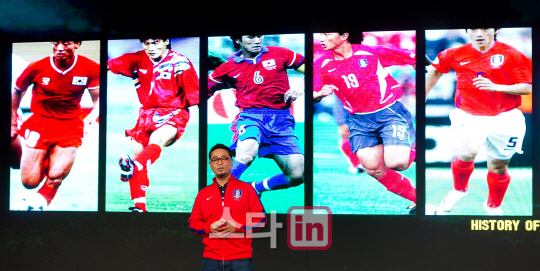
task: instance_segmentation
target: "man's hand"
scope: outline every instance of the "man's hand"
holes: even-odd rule
[[[221,230],[220,229],[220,228],[226,221],[222,218],[218,220],[211,224],[211,232],[216,234],[220,235]]]
[[[99,127],[99,112],[95,110],[92,110],[85,118],[83,121],[84,123],[84,136],[86,136],[92,132],[96,127]]]
[[[313,93],[313,97],[315,102],[318,102],[323,98],[330,95],[335,91],[339,90],[337,87],[331,84],[329,85],[325,85],[322,87],[320,91],[314,91]]]
[[[473,86],[474,86],[481,90],[494,91],[499,91],[497,88],[498,85],[493,83],[487,78],[485,78],[480,75],[479,77],[473,79]]]

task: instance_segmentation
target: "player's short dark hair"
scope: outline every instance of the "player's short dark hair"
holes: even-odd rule
[[[501,29],[502,28],[493,27],[495,30],[496,31]],[[494,40],[497,40],[497,34],[494,35]],[[467,29],[465,29],[466,33],[468,32]]]
[[[339,35],[342,35],[346,33],[350,35],[348,36],[347,40],[352,44],[361,44],[364,38],[363,32],[359,32],[360,34],[361,35],[357,35],[350,32],[338,32]]]
[[[240,50],[241,48],[240,44],[238,44],[237,45],[236,40],[240,40],[241,42],[243,35],[231,35],[230,38],[232,40],[234,48],[236,49],[234,50]],[[262,34],[257,34],[257,35],[261,35]],[[256,35],[252,35],[255,36],[256,36]]]
[[[215,144],[210,150],[208,155],[209,157],[209,159],[211,159],[211,155],[213,151],[219,149],[223,149],[227,151],[229,155],[229,157],[233,157],[233,151],[231,151],[229,147],[223,144],[219,143],[217,144]]]
[[[169,40],[169,44],[167,45],[167,49],[171,49],[172,47],[171,48],[172,43],[170,39],[171,38],[165,38],[149,37],[144,37],[139,39],[141,43],[145,43],[143,42],[149,39],[154,39],[152,40],[159,39],[164,41]]]
[[[82,44],[82,40],[64,40],[67,41],[74,41],[72,42],[77,43]],[[55,41],[50,41],[53,42]],[[62,41],[64,41],[63,39]]]

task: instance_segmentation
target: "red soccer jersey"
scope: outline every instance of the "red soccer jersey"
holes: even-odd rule
[[[99,89],[99,64],[93,60],[83,56],[75,54],[73,65],[63,72],[55,66],[53,56],[47,57],[32,63],[27,67],[19,77],[16,82],[15,88],[20,91],[26,90],[33,83],[31,105],[31,111],[35,114],[47,117],[66,120],[80,117],[81,111],[80,102],[85,89]]]
[[[245,59],[239,56],[241,51],[235,54],[234,58],[216,68],[208,77],[209,90],[212,93],[219,89],[230,88],[235,88],[237,91],[237,97],[236,106],[244,109],[251,108],[261,108],[284,109],[291,107],[290,102],[285,103],[284,98],[284,93],[290,89],[287,73],[287,69],[295,69],[304,63],[304,56],[285,48],[269,46],[267,47],[263,46],[260,54],[254,59]]]
[[[199,104],[199,83],[197,75],[193,66],[187,57],[186,57],[169,49],[167,56],[157,63],[153,62],[144,51],[139,51],[135,53],[128,53],[116,58],[108,60],[108,67],[113,73],[122,75],[133,78],[139,100],[145,109],[160,107],[185,108]]]
[[[402,92],[401,85],[383,68],[394,65],[415,64],[415,55],[414,51],[400,49],[382,46],[353,45],[353,55],[349,58],[342,60],[334,60],[332,52],[329,52],[315,62],[314,91],[320,91],[322,86],[331,84],[339,88],[335,92],[337,97],[342,101],[346,110],[351,114],[358,113],[370,113],[381,109],[393,103],[402,96]]]
[[[522,83],[532,83],[532,64],[531,60],[511,46],[500,42],[495,42],[495,44],[488,52],[482,53],[478,51],[470,44],[465,45],[454,49],[447,49],[441,52],[434,61],[432,65],[440,72],[447,73],[452,69],[456,70],[457,78],[457,85],[455,95],[455,106],[470,114],[477,115],[491,116],[508,111],[517,107],[521,104],[521,96],[499,92],[492,92],[485,90],[481,90],[475,87],[472,80],[480,75],[491,80],[494,84],[512,85]]]

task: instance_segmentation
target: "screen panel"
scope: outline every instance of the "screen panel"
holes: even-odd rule
[[[67,42],[46,42],[14,43],[12,57],[12,88],[29,86],[21,99],[18,113],[19,121],[20,136],[12,141],[12,154],[22,150],[21,162],[12,162],[10,193],[11,210],[89,211],[97,211],[98,185],[98,158],[99,110],[94,111],[88,118],[94,120],[83,126],[83,121],[92,110],[99,97],[99,69],[100,41],[83,41],[79,44]],[[73,65],[62,66],[68,59],[73,59]],[[18,141],[21,149],[15,147]],[[92,89],[93,99],[88,89]],[[19,161],[17,156],[11,161]],[[62,185],[56,188],[59,181]]]
[[[316,103],[313,117],[314,133],[314,165],[313,169],[314,183],[314,206],[328,206],[334,214],[409,214],[408,208],[416,198],[415,182],[416,178],[416,163],[409,165],[410,147],[415,147],[414,125],[416,127],[415,112],[416,101],[415,94],[415,71],[412,65],[415,63],[415,31],[384,31],[386,32],[341,33],[347,36],[336,33],[315,33],[313,38],[314,66],[314,97],[323,91],[324,86],[332,86],[332,94],[324,97],[320,102]],[[392,180],[378,182],[375,178],[381,179],[388,171],[388,167],[396,169],[390,176]],[[344,40],[351,44],[350,53],[344,57],[336,56],[343,53]],[[378,115],[387,110],[402,120],[411,120],[402,122],[391,117]],[[399,113],[392,107],[401,103],[404,107]],[[398,168],[393,163],[397,158],[403,164]],[[399,183],[403,187],[397,190],[391,187]],[[395,103],[384,104],[399,97]],[[408,190],[408,194],[402,193],[403,188]],[[354,116],[364,118],[355,120]],[[395,192],[389,192],[386,188]]]
[[[532,107],[532,99],[531,94],[494,98],[479,92],[473,92],[465,88],[471,84],[469,73],[475,73],[471,77],[484,77],[497,84],[515,84],[524,82],[516,71],[522,72],[527,70],[525,62],[517,63],[509,48],[500,49],[499,45],[506,44],[516,49],[518,55],[523,55],[530,61],[532,54],[532,41],[531,28],[501,28],[491,39],[497,38],[494,44],[501,43],[484,52],[482,57],[473,49],[467,50],[474,39],[490,40],[486,35],[474,35],[472,29],[426,30],[426,54],[436,66],[449,63],[441,54],[445,49],[452,50],[455,61],[451,70],[442,74],[427,96],[426,111],[426,203],[430,208],[426,207],[426,215],[440,214],[453,215],[488,215],[483,206],[484,202],[492,202],[502,208],[504,215],[515,216],[532,216],[532,141],[531,137]],[[494,185],[490,188],[488,184],[488,171],[496,172],[502,176],[505,170],[488,169],[488,164],[511,159],[508,163],[508,172],[511,179],[505,195],[504,189]],[[450,162],[455,161],[456,156],[466,161],[472,161],[468,155],[474,158],[474,170],[464,170],[471,174],[469,179],[457,175],[453,178],[453,172],[459,172],[458,166],[451,166]],[[454,188],[467,193],[451,211],[442,203]],[[509,120],[501,119],[510,114],[517,114]],[[434,209],[440,204],[447,212]],[[505,99],[510,99],[511,106],[506,106]],[[508,81],[501,80],[501,75],[506,78],[513,78]],[[474,101],[479,103],[473,107],[469,106]],[[524,119],[525,127],[518,126]],[[455,122],[453,128],[449,115]],[[463,90],[456,92],[456,85]],[[445,61],[438,65],[440,57]],[[477,142],[470,142],[472,138],[476,138]],[[511,110],[519,104],[517,110]],[[524,144],[519,148],[522,139]],[[464,115],[463,112],[474,115]],[[461,78],[458,84],[457,77]],[[464,120],[460,115],[466,116]],[[458,124],[464,126],[457,128]]]
[[[171,49],[165,54],[179,53],[173,58],[165,58],[154,66],[154,75],[150,81],[138,78],[152,72],[152,63],[147,67],[149,58],[147,54],[140,57],[146,61],[136,65],[134,71],[142,75],[122,76],[108,71],[107,113],[106,211],[128,211],[128,207],[133,207],[132,197],[137,198],[145,197],[148,212],[190,212],[198,190],[198,164],[199,120],[198,107],[172,102],[168,106],[167,93],[185,97],[185,89],[191,89],[198,84],[199,64],[199,38],[174,38],[170,40]],[[148,183],[121,182],[120,177],[119,156],[127,154],[134,161],[143,157],[136,155],[143,153],[151,144],[164,145],[157,157],[150,158],[153,162],[148,168]],[[108,45],[108,60],[117,59],[131,53],[144,54],[142,41],[135,40],[109,40]],[[146,117],[140,117],[140,110],[143,106],[146,112],[152,112],[146,125],[137,126],[138,120]],[[137,128],[136,131],[146,131],[147,135],[142,134],[126,136],[126,130]],[[175,118],[185,113],[182,107],[189,107],[189,120]],[[143,185],[142,190],[146,190],[146,195],[136,194],[131,192],[139,189],[136,185]],[[180,131],[174,127],[180,127],[183,120],[186,124],[183,133],[179,136]],[[193,64],[191,68],[184,67],[187,63],[186,58]],[[187,75],[190,68],[195,70],[196,75]],[[198,103],[198,92],[195,97]],[[159,129],[166,126],[167,130]],[[126,63],[132,63],[125,59]]]
[[[228,82],[232,84],[215,93],[208,101],[208,150],[217,143],[232,145],[235,134],[231,129],[235,129],[233,124],[244,107],[249,108],[257,107],[262,108],[269,108],[270,105],[257,105],[257,101],[269,101],[272,92],[279,92],[283,96],[284,89],[274,88],[275,82],[283,81],[287,89],[297,89],[300,93],[304,93],[304,78],[303,74],[294,70],[303,57],[305,50],[304,34],[287,34],[285,35],[263,35],[262,45],[269,47],[278,47],[295,53],[281,53],[277,54],[272,51],[265,53],[256,62],[254,70],[247,68],[244,72],[247,77],[241,81],[237,85],[245,85],[252,81],[255,86],[259,85],[264,86],[263,92],[252,96],[246,95],[248,102],[243,105],[238,105],[236,96],[235,79]],[[285,160],[291,151],[295,156],[289,161],[282,162],[288,175],[303,179],[304,159],[303,155],[304,137],[304,96],[300,95],[292,104],[283,104],[281,100],[272,102],[277,104],[275,108],[288,110],[292,116],[292,125],[290,131],[280,130],[279,125],[283,126],[283,120],[260,119],[271,124],[267,127],[259,130],[262,135],[259,139],[260,148],[254,150],[255,158],[247,170],[241,174],[241,180],[247,182],[259,182],[259,187],[263,187],[261,181],[280,175],[284,172],[273,158],[272,153],[281,154]],[[299,185],[280,190],[263,192],[261,199],[267,212],[274,210],[280,213],[286,213],[291,206],[299,206],[304,205],[304,185]],[[236,49],[230,36],[222,36],[220,37],[209,37],[209,53],[217,56],[226,61],[234,61],[233,56],[240,48]],[[280,72],[286,69],[286,78],[277,77],[269,72],[274,71]],[[214,176],[208,165],[208,185]],[[242,134],[241,127],[245,127],[243,122],[237,128],[237,135]],[[287,144],[293,144],[299,147],[300,154]],[[284,68],[280,64],[284,57],[288,58]],[[278,142],[296,137],[297,139],[291,139],[294,143]],[[258,156],[264,152],[268,154],[266,159]],[[261,74],[261,82],[257,81],[256,74]],[[238,74],[231,74],[232,78]],[[209,83],[213,80],[209,76]],[[298,180],[292,182],[299,184]]]

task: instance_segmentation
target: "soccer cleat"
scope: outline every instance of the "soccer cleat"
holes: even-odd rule
[[[406,208],[409,209],[409,214],[412,215],[416,215],[416,210],[417,208],[416,203],[413,203]]]
[[[120,171],[120,180],[124,182],[128,182],[129,180],[133,175],[133,162],[130,157],[126,154],[122,154],[120,157],[119,161]]]
[[[143,210],[137,207],[129,207],[128,209],[132,212],[144,212]]]
[[[487,214],[487,215],[492,216],[503,216],[503,211],[501,207],[490,207],[487,205],[487,201],[486,200],[483,204],[483,208],[486,210]]]
[[[430,204],[426,204],[425,207],[425,215],[446,215],[446,213],[437,206],[435,206]]]
[[[348,168],[348,172],[351,174],[359,174],[365,172],[365,169],[360,165],[357,167],[351,166]]]
[[[468,194],[468,191],[464,192],[463,192],[453,189],[448,194],[441,202],[439,206],[443,211],[448,212],[452,211],[458,204],[460,200]]]

